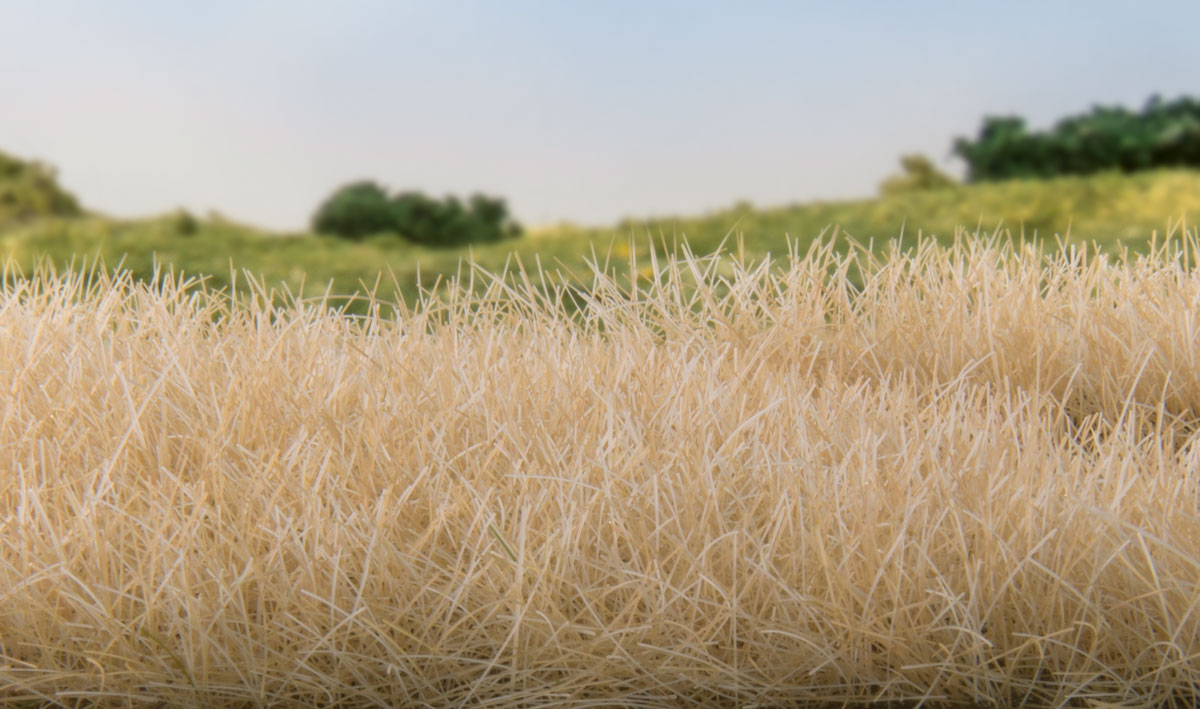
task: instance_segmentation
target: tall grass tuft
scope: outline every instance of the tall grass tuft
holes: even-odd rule
[[[297,296],[281,307],[260,282],[223,292],[166,272],[148,284],[102,270],[4,272],[0,328],[0,703],[64,706],[782,706],[905,701],[933,706],[1191,706],[1200,697],[1200,287],[1193,231],[1135,258],[962,238],[877,257],[865,249],[840,254],[820,243],[780,264],[687,253],[633,265],[621,282],[596,269],[590,289],[548,288],[520,267],[395,305],[395,318],[351,317]]]

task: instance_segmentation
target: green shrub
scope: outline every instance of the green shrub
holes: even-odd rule
[[[32,218],[47,216],[76,216],[82,214],[82,210],[76,198],[58,186],[56,171],[51,167],[36,161],[23,161],[0,151],[0,226]]]
[[[880,186],[882,196],[890,196],[909,192],[929,190],[955,186],[957,182],[952,178],[936,168],[928,157],[918,154],[903,155],[900,160],[904,174],[891,177],[884,181]]]
[[[199,223],[195,216],[185,209],[179,209],[172,217],[172,225],[176,233],[185,236],[195,235],[199,228]]]

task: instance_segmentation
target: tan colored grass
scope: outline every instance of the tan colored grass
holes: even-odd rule
[[[1200,278],[1175,245],[1139,262],[965,240],[946,253],[929,246],[874,263],[864,251],[843,257],[822,246],[772,265],[719,257],[660,262],[632,285],[598,277],[589,302],[572,316],[519,276],[404,307],[397,320],[342,318],[311,301],[272,311],[261,284],[234,301],[168,276],[152,287],[98,272],[7,276],[0,315],[0,703],[71,706],[803,706],[824,701],[925,700],[926,705],[1131,706],[1200,698]],[[854,294],[844,274],[860,266],[870,275]]]

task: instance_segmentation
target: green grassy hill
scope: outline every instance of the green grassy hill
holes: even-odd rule
[[[881,250],[903,230],[902,246],[912,245],[920,235],[951,243],[957,228],[1053,241],[1056,235],[1114,251],[1122,242],[1134,251],[1144,251],[1154,231],[1160,238],[1200,211],[1200,171],[1172,170],[1126,175],[1114,174],[954,186],[931,190],[905,192],[876,199],[757,208],[744,204],[701,216],[664,218],[602,227],[559,226],[532,230],[521,238],[470,250],[477,263],[497,272],[514,253],[531,269],[538,260],[547,268],[562,266],[588,281],[586,258],[611,256],[614,268],[627,271],[631,255],[642,270],[648,263],[649,243],[673,245],[686,241],[694,253],[709,253],[723,243],[732,248],[740,236],[747,261],[786,254],[789,241],[803,253],[818,236],[838,233],[837,249],[849,248],[848,237]],[[389,302],[399,293],[410,299],[417,295],[418,272],[423,285],[454,274],[469,250],[443,250],[416,247],[396,237],[382,236],[356,244],[313,234],[275,234],[219,219],[201,220],[182,213],[126,222],[97,216],[38,218],[0,227],[0,259],[11,258],[26,274],[43,258],[60,268],[99,258],[111,269],[119,263],[136,278],[150,279],[156,263],[190,275],[204,274],[215,288],[231,285],[231,269],[251,272],[269,287],[288,287],[293,294],[316,298],[325,292],[345,294],[371,287],[379,279],[378,297]],[[350,312],[362,312],[362,306],[351,305]]]

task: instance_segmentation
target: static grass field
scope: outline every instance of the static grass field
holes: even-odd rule
[[[170,215],[158,219],[119,221],[96,216],[38,220],[0,231],[0,259],[11,257],[27,274],[44,260],[62,269],[85,258],[102,260],[110,269],[118,265],[141,281],[150,280],[159,264],[190,275],[205,275],[211,288],[233,287],[235,275],[247,271],[269,286],[305,297],[371,291],[388,303],[400,295],[412,302],[424,287],[456,275],[465,258],[498,273],[514,254],[532,270],[539,261],[546,269],[560,268],[579,285],[591,278],[586,258],[609,259],[615,273],[624,274],[631,254],[637,259],[636,268],[647,269],[650,246],[676,254],[684,240],[695,254],[709,253],[740,236],[748,260],[787,255],[789,241],[802,254],[822,233],[844,251],[852,240],[883,249],[895,237],[906,247],[931,236],[948,246],[960,226],[985,235],[1005,230],[1017,238],[1037,238],[1053,245],[1058,235],[1071,242],[1095,242],[1114,254],[1122,244],[1143,252],[1152,233],[1178,232],[1180,218],[1200,212],[1200,171],[1166,170],[1128,175],[1116,174],[978,184],[907,192],[869,200],[759,208],[744,204],[703,216],[627,221],[614,227],[586,228],[564,225],[534,229],[525,237],[466,250],[420,248],[390,234],[357,243],[311,234],[272,234],[221,219],[197,220]],[[347,311],[363,315],[367,305],[354,301]]]
[[[0,306],[0,702],[17,706],[799,706],[905,700],[930,706],[1195,706],[1200,699],[1200,278],[1195,268],[1196,232],[1184,232],[1140,258],[963,238],[948,248],[926,240],[907,253],[840,252],[826,242],[773,262],[720,255],[657,257],[648,275],[616,280],[595,269],[587,289],[543,288],[518,272],[501,282],[473,267],[480,289],[450,288],[396,306],[394,318],[347,318],[311,301],[279,304],[260,281],[238,300],[162,276],[149,283],[96,271],[8,275]]]

